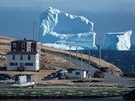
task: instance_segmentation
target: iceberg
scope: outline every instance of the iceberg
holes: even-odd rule
[[[130,29],[129,31],[123,32],[118,32],[110,33],[106,33],[104,39],[102,49],[105,50],[120,50],[118,51],[130,50],[131,44],[131,39],[130,39],[132,32]]]
[[[78,16],[69,14],[62,11],[58,9],[55,9],[51,7],[49,7],[47,11],[43,12],[40,17],[40,29],[40,41],[44,43],[44,45],[51,47],[65,50],[69,50],[69,46],[71,50],[75,50],[76,48],[74,47],[78,47],[80,49],[93,49],[93,50],[97,49],[96,45],[95,44],[95,38],[96,34],[93,30],[94,23],[90,21],[86,18],[82,16]]]

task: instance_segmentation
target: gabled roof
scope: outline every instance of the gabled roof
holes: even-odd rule
[[[19,41],[24,42],[38,42],[40,41],[33,40],[29,40],[23,39],[25,40],[15,40],[11,42],[17,42]]]

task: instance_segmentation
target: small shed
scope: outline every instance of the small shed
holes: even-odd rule
[[[68,72],[69,76],[81,78],[86,78],[87,76],[87,72],[88,71],[79,69],[71,68],[66,69],[68,70]]]
[[[31,76],[33,75],[20,74],[14,76],[15,78],[15,83],[19,84],[28,83],[26,82],[31,82]]]

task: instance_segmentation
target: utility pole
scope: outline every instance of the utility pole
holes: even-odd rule
[[[34,36],[35,32],[34,34],[35,30],[35,23],[34,21],[33,28],[33,39],[34,41]]]
[[[135,72],[135,49],[133,49],[133,60],[132,71]]]
[[[83,49],[81,52],[81,73],[80,78],[82,81],[82,59]]]
[[[70,61],[69,67],[71,67],[71,46],[69,46],[69,52],[70,60],[69,63]]]
[[[89,49],[89,78],[91,78],[91,55],[90,57],[91,54]]]
[[[99,68],[101,68],[101,39],[99,39]]]
[[[78,59],[77,54],[78,50],[76,45],[76,67],[78,70]]]

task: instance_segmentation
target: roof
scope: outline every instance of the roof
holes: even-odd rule
[[[39,52],[8,52],[7,55],[12,54],[22,54],[27,55],[25,54],[31,55],[35,55]]]
[[[23,76],[32,76],[34,74],[18,74],[13,76],[16,76],[14,77]]]
[[[82,69],[71,68],[69,68],[65,70],[68,70],[68,72],[77,71],[75,70],[80,70]],[[85,71],[87,70],[83,70],[81,71]]]
[[[33,40],[29,40],[23,39],[25,40],[15,40],[11,42],[15,42],[18,41],[27,42],[38,42],[40,41]]]

